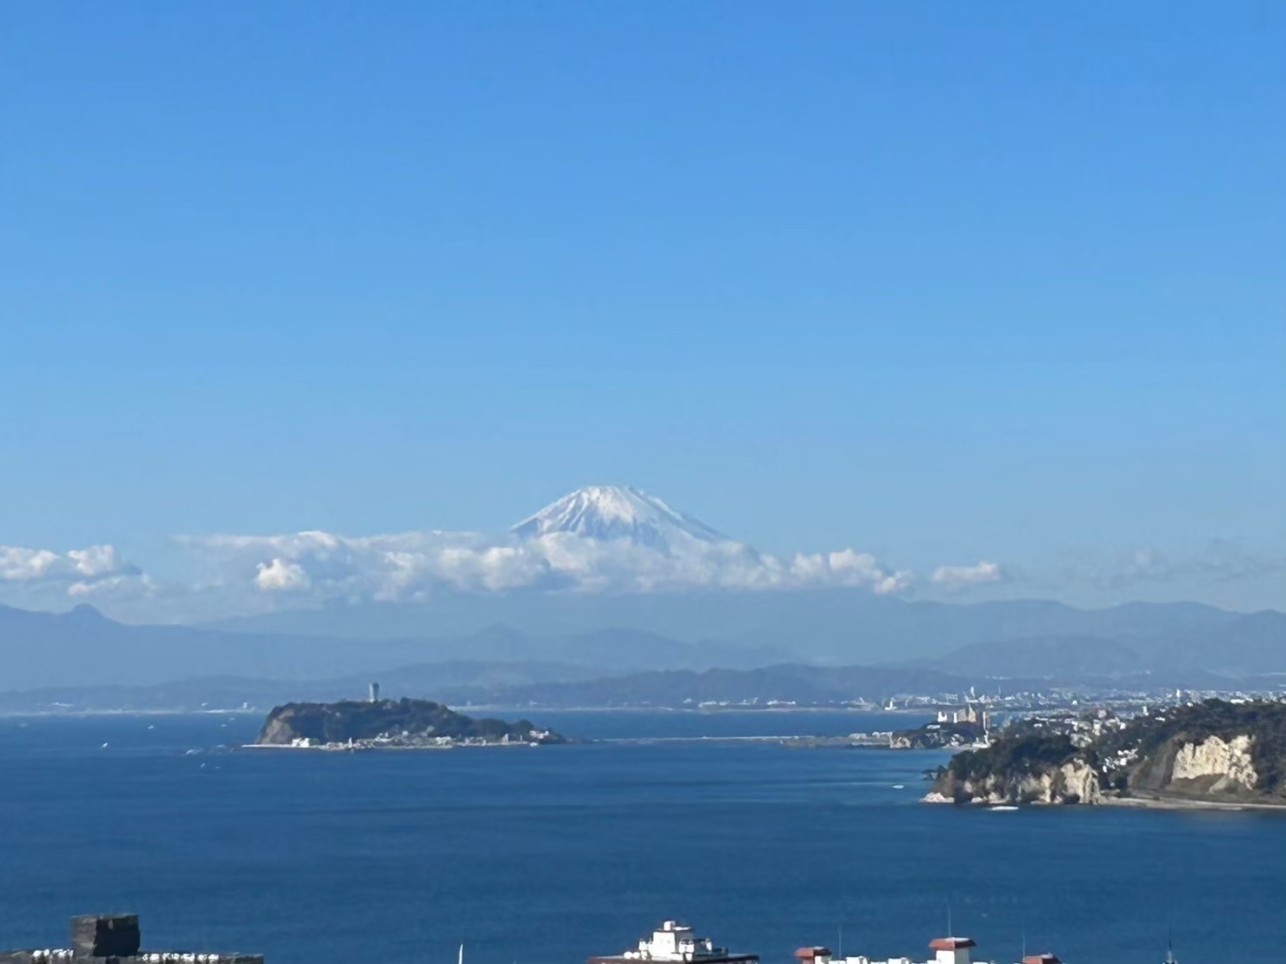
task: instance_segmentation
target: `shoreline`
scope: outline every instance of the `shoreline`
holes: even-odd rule
[[[1015,810],[1023,809],[1056,810],[1068,807],[1076,809],[1095,809],[1103,807],[1112,807],[1126,809],[1168,811],[1211,811],[1230,812],[1251,810],[1286,813],[1286,801],[1279,803],[1269,803],[1252,801],[1242,802],[1223,800],[1204,800],[1195,798],[1154,796],[1142,797],[1105,797],[1094,803],[1067,804],[1063,803],[1034,802],[1022,804],[971,802],[960,804],[933,791],[920,800],[920,804],[932,807],[947,806],[965,810],[978,810],[987,811],[999,808]]]
[[[0,711],[0,719],[39,719],[62,718],[112,717],[212,716],[263,716],[262,711],[255,709],[228,708],[224,709],[78,709],[56,710]]]
[[[533,712],[598,713],[655,713],[709,715],[731,712],[766,714],[847,713],[857,715],[898,715],[921,716],[932,715],[936,708],[922,710],[901,708],[894,710],[841,705],[805,706],[771,706],[737,705],[707,707],[627,706],[594,706],[513,705],[499,704],[462,704],[457,708],[461,712],[500,712],[523,713]]]
[[[1138,809],[1165,810],[1179,811],[1184,810],[1201,810],[1234,811],[1250,810],[1286,812],[1286,801],[1279,803],[1223,801],[1181,797],[1158,796],[1110,797],[1089,806],[1109,806]]]

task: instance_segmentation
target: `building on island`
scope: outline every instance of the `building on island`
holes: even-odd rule
[[[710,939],[695,936],[692,927],[673,920],[667,920],[651,936],[640,940],[637,949],[626,951],[618,955],[589,958],[588,964],[633,964],[637,962],[672,962],[676,964],[759,964],[758,955],[731,953],[728,949],[715,946]]]
[[[71,947],[0,951],[0,964],[264,964],[264,956],[235,953],[205,953],[174,951],[142,951],[138,916],[134,915],[91,915],[72,917],[71,922]]]
[[[380,696],[380,684],[377,682],[371,682],[369,688],[369,702],[374,703],[379,702]]]

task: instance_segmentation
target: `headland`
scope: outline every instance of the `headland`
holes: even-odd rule
[[[516,746],[537,746],[564,743],[566,739],[551,730],[539,728],[526,719],[511,723],[498,719],[469,717],[435,701],[404,699],[347,700],[331,703],[290,703],[274,708],[269,714],[253,746],[327,750],[406,749],[448,749],[458,747]]]
[[[1100,709],[1070,720],[1034,719],[1014,722],[988,746],[962,751],[941,769],[925,802],[991,805],[1042,804],[1114,804],[1149,807],[1286,807],[1286,702],[1267,700],[1209,700],[1147,711],[1125,720]]]

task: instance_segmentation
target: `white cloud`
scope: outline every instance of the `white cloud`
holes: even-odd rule
[[[0,593],[7,602],[38,607],[58,605],[64,598],[83,599],[91,597],[104,600],[135,599],[153,595],[157,585],[135,565],[122,558],[118,550],[110,545],[94,545],[81,549],[73,549],[66,552],[17,546],[0,546]]]
[[[445,592],[499,592],[523,589],[563,590],[582,593],[677,591],[695,589],[773,590],[824,587],[863,587],[880,594],[902,593],[911,585],[911,573],[888,569],[871,555],[850,550],[795,556],[787,561],[730,540],[710,542],[680,539],[668,545],[643,544],[627,539],[599,540],[561,531],[525,538],[507,534],[428,531],[366,537],[346,537],[314,531],[270,536],[216,536],[181,540],[213,563],[224,585],[266,595],[290,594],[313,601],[418,601]]]
[[[135,575],[140,571],[134,566],[122,560],[116,548],[110,545],[96,545],[80,550],[72,550],[67,553],[67,558],[73,563],[77,574],[87,580],[103,579],[123,575]]]
[[[116,601],[130,599],[153,598],[162,588],[144,573],[130,573],[114,575],[90,581],[78,581],[70,585],[66,591],[67,595],[76,598],[96,597]]]
[[[869,588],[878,595],[896,594],[908,589],[912,580],[911,573],[904,571],[891,571],[879,564],[875,557],[867,553],[858,553],[850,548],[838,552],[810,555],[797,554],[792,563],[792,572],[797,583],[802,587],[810,585],[831,585]]]
[[[0,546],[0,582],[30,582],[46,578],[52,573],[56,573],[64,558],[51,551],[11,546]]]
[[[982,560],[971,566],[943,566],[936,569],[932,576],[932,582],[952,592],[963,591],[971,587],[1004,581],[1007,577],[1005,572],[996,562]]]
[[[0,583],[82,583],[89,584],[105,580],[140,575],[141,571],[134,565],[123,560],[116,549],[109,545],[96,545],[81,549],[74,549],[62,554],[50,550],[11,546],[0,546]]]
[[[305,591],[311,587],[311,580],[301,565],[288,562],[280,558],[274,558],[270,563],[258,563],[255,585],[260,589],[272,592],[288,592]]]

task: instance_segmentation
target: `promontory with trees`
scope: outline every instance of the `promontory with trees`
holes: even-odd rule
[[[537,727],[527,719],[511,722],[490,718],[474,719],[436,702],[404,698],[400,700],[344,701],[329,703],[289,703],[271,710],[255,745],[312,748],[445,748],[455,746],[542,745],[566,742],[558,733]]]
[[[1082,803],[1132,802],[1177,805],[1286,805],[1286,701],[1212,699],[1186,705],[1165,707],[1127,720],[1090,712],[1068,726],[1058,721],[1034,719],[1012,723],[990,746],[961,752],[939,770],[927,802],[967,804]]]

